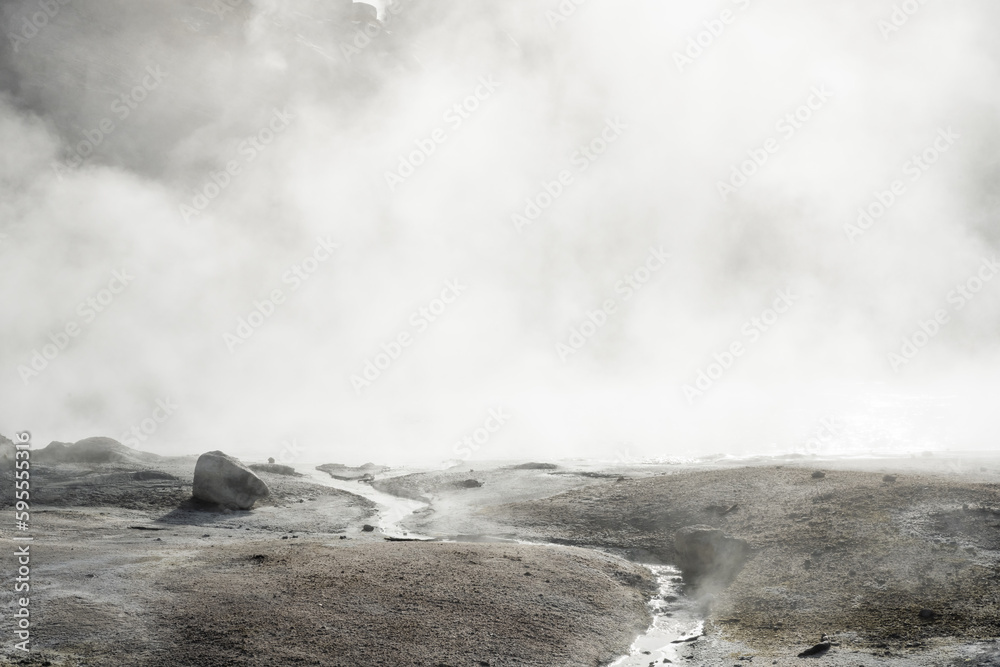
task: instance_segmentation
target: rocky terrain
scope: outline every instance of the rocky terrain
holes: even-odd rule
[[[484,464],[379,478],[369,467],[323,466],[357,481],[372,474],[374,489],[429,504],[403,521],[403,529],[456,542],[389,542],[379,528],[374,501],[255,464],[266,490],[247,512],[192,499],[196,457],[165,458],[137,452],[108,439],[89,439],[35,451],[32,468],[32,607],[34,651],[25,663],[8,642],[0,648],[0,664],[131,665],[599,665],[613,661],[650,622],[645,602],[654,590],[650,572],[634,563],[678,565],[687,577],[686,592],[705,619],[704,635],[683,645],[681,659],[702,665],[799,664],[800,655],[835,665],[1000,665],[1000,467],[997,462],[951,469],[931,459],[890,462],[804,462],[601,467],[581,464]],[[0,462],[2,488],[12,488],[10,459]],[[0,605],[12,609],[11,586],[4,585]],[[14,498],[3,496],[0,511],[10,511]],[[0,539],[13,536],[7,525],[0,524]],[[0,621],[0,632],[10,633],[10,621]]]
[[[622,654],[650,621],[646,602],[654,587],[648,570],[607,553],[561,546],[390,542],[374,529],[375,505],[369,500],[294,476],[258,472],[270,491],[248,511],[228,509],[192,499],[196,457],[162,458],[133,451],[111,440],[90,440],[48,448],[32,465],[31,655],[13,650],[11,616],[0,619],[0,665],[340,665],[600,665]],[[0,609],[12,611],[14,559],[4,555]],[[13,488],[10,462],[0,466],[0,488]],[[12,511],[13,494],[0,496],[0,514]],[[0,539],[12,545],[9,523],[0,525]]]
[[[783,466],[760,466],[686,472],[577,489],[549,498],[486,508],[482,512],[491,528],[498,522],[517,527],[521,534],[535,539],[609,549],[645,561],[677,562],[674,534],[687,525],[705,524],[747,541],[752,551],[731,586],[703,593],[708,635],[720,639],[735,652],[772,658],[793,655],[817,644],[827,634],[834,653],[862,655],[870,661],[898,657],[905,660],[940,660],[934,649],[994,641],[1000,634],[1000,483],[972,483],[925,474],[887,476],[878,472],[822,471]],[[697,656],[710,665],[713,651]]]

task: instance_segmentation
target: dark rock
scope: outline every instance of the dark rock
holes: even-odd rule
[[[478,488],[483,486],[483,483],[477,480],[473,479],[469,479],[453,483],[458,488]]]
[[[831,643],[827,641],[814,645],[814,646],[799,653],[798,657],[802,658],[825,654],[831,647]]]
[[[272,465],[275,464],[275,460],[273,457],[269,457],[267,462]]]
[[[826,473],[822,471],[816,471],[812,473],[812,478],[816,479],[820,479],[826,477]]]
[[[359,467],[349,467],[343,464],[324,464],[316,467],[316,469],[325,472],[335,479],[346,481],[360,481],[369,482],[375,479],[374,475],[390,470],[388,466],[379,466],[371,463],[367,463]]]
[[[919,618],[927,620],[932,619],[936,617],[937,613],[933,610],[926,608],[922,608],[919,613]]]
[[[226,508],[246,510],[252,508],[256,501],[269,495],[269,488],[260,478],[236,459],[227,455],[220,451],[213,451],[201,455],[196,463],[193,484],[193,495],[196,499],[222,506]]]
[[[268,463],[269,464],[252,464],[247,467],[257,472],[265,472],[288,476],[303,476],[295,471],[293,467],[284,465]]]
[[[529,462],[517,465],[511,466],[508,469],[515,470],[553,470],[558,469],[558,465],[550,463]]]
[[[695,525],[680,529],[675,535],[674,541],[677,558],[677,565],[687,580],[698,585],[709,585],[709,587],[723,587],[729,584],[742,569],[750,553],[750,547],[745,540],[728,536],[721,530],[705,525]]]
[[[895,475],[888,475],[888,474],[883,476],[883,482],[890,483],[896,482],[897,480],[897,476]]]
[[[373,532],[375,529],[375,527],[371,525],[367,524],[366,524],[362,526],[362,531],[365,532]]]

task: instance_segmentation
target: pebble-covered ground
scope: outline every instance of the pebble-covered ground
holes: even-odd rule
[[[673,532],[689,524],[709,524],[748,541],[754,552],[732,585],[705,598],[709,634],[744,647],[748,654],[766,657],[795,656],[828,634],[833,643],[828,654],[859,651],[871,660],[898,657],[915,660],[955,643],[993,642],[1000,634],[1000,484],[914,474],[886,477],[883,473],[776,466],[758,466],[684,472],[647,479],[624,480],[570,491],[553,497],[485,509],[491,524],[505,523],[534,538],[621,550],[639,558],[673,560]]]
[[[32,466],[32,654],[26,658],[14,649],[9,615],[0,620],[0,664],[116,666],[315,665],[363,667],[389,665],[536,665],[540,667],[598,665],[626,652],[633,638],[650,623],[646,602],[654,587],[647,569],[602,552],[559,546],[386,542],[378,530],[364,530],[375,521],[375,505],[364,498],[289,476],[261,473],[273,493],[250,511],[218,511],[190,502],[194,458],[89,464],[45,463]],[[12,610],[14,558],[1,556],[0,610]],[[9,526],[0,525],[0,541],[11,544]],[[0,487],[11,488],[10,470],[4,470]],[[3,498],[0,507],[6,513],[12,499]]]

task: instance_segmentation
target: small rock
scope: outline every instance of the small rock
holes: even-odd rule
[[[375,527],[371,525],[367,524],[366,524],[362,526],[362,531],[365,532],[373,532],[375,529]]]
[[[823,654],[831,648],[831,643],[827,641],[828,642],[822,642],[798,654],[800,658]]]
[[[933,610],[926,608],[922,608],[919,613],[919,617],[922,619],[932,619],[936,617],[937,613]]]
[[[883,482],[889,483],[893,483],[897,481],[897,476],[895,475],[890,475],[888,474],[883,477]]]
[[[816,471],[812,473],[812,478],[816,479],[820,479],[826,477],[826,473],[822,471]]]

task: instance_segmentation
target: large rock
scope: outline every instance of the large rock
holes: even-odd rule
[[[728,536],[721,530],[705,525],[695,525],[680,529],[675,535],[675,548],[678,560],[677,565],[688,581],[702,588],[723,588],[733,580],[743,567],[750,553],[750,547],[745,540]]]
[[[246,510],[251,508],[257,500],[268,496],[270,492],[267,486],[257,475],[234,458],[220,451],[213,451],[201,455],[196,464],[193,483],[193,496],[197,499],[232,509]]]

